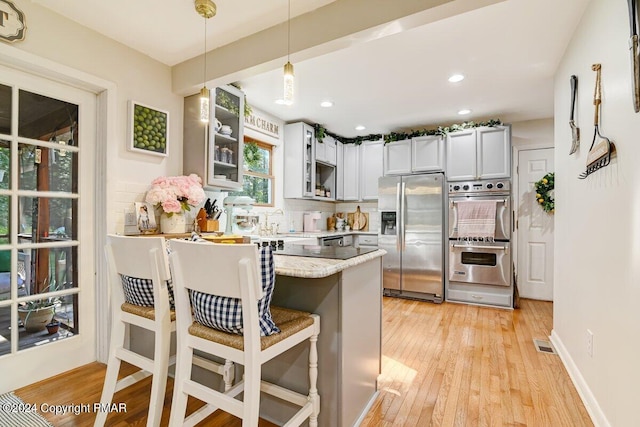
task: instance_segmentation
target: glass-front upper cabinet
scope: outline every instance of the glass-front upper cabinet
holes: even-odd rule
[[[314,127],[302,122],[298,122],[285,125],[284,136],[284,198],[303,198],[314,197],[316,188],[315,139]]]
[[[210,188],[228,190],[241,190],[243,185],[244,96],[243,92],[232,86],[223,86],[211,90],[210,115],[210,121],[208,125],[203,123],[199,120],[199,94],[193,95],[185,98],[184,119],[184,140],[183,169],[185,174],[195,173],[203,178],[204,186]]]
[[[209,184],[221,188],[242,188],[243,155],[244,95],[240,90],[230,86],[216,88],[211,94],[214,101],[212,119],[209,128],[210,141],[209,164],[210,171]]]

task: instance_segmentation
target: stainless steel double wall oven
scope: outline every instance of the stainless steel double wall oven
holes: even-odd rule
[[[449,299],[457,299],[456,296],[463,295],[459,298],[484,303],[482,293],[483,285],[489,294],[494,289],[511,287],[512,283],[511,239],[512,215],[510,203],[510,181],[507,179],[503,180],[460,182],[449,182],[448,220],[449,226]],[[467,201],[488,201],[495,202],[495,235],[483,238],[469,238],[460,234],[460,205]],[[499,305],[510,305],[511,299],[502,299],[488,303]],[[507,295],[504,288],[499,293]],[[455,285],[473,285],[468,287]]]

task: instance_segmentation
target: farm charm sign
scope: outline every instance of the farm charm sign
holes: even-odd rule
[[[280,128],[278,124],[258,114],[254,111],[251,115],[245,115],[245,126],[249,128],[270,136],[275,138],[279,138],[280,134]]]
[[[26,28],[25,18],[23,12],[16,7],[13,3],[7,0],[0,0],[0,40],[11,42],[22,40],[24,39]]]

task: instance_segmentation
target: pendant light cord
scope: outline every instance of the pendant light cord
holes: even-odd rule
[[[207,87],[206,86],[207,66],[206,58],[207,54],[207,19],[205,16],[204,21],[205,19],[204,34],[204,67],[203,86]]]
[[[287,61],[290,62],[290,35],[291,7],[291,0],[288,0],[288,33],[287,37],[288,41],[287,56]]]

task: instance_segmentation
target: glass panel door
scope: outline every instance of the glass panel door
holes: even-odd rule
[[[95,328],[93,222],[94,202],[91,196],[95,190],[93,171],[95,138],[96,98],[93,94],[0,66],[0,361],[6,369],[0,393],[50,376],[95,359]],[[20,368],[26,365],[39,367],[37,372]]]
[[[314,130],[309,126],[304,125],[304,145],[305,143],[304,156],[305,174],[304,181],[304,196],[311,196],[315,195],[314,180],[313,156],[314,140]]]

